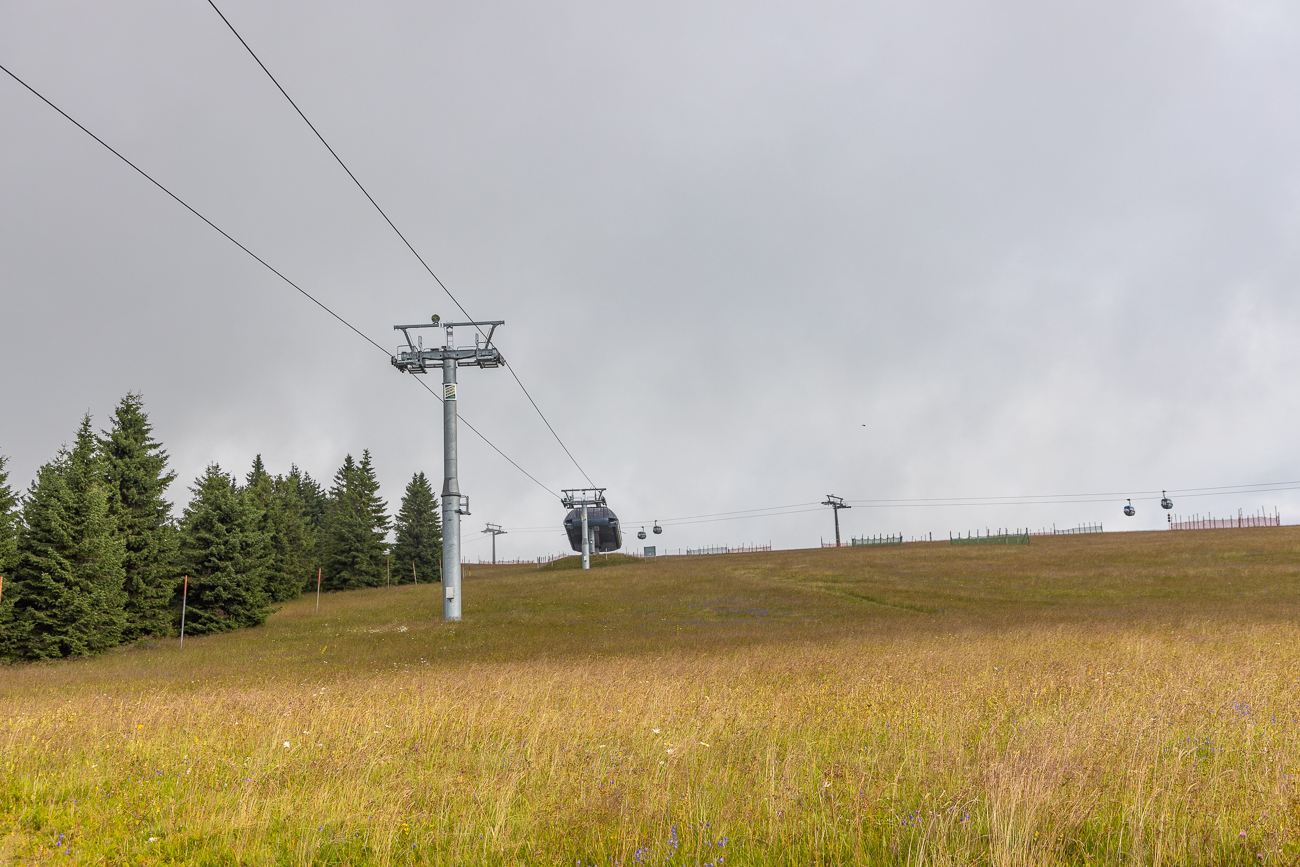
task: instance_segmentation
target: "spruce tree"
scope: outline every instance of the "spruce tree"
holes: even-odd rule
[[[352,503],[352,492],[355,486],[356,466],[354,459],[348,453],[343,464],[336,473],[326,503],[321,544],[321,555],[323,571],[322,587],[331,590],[366,586],[367,582],[357,572],[358,560],[364,561],[366,536],[364,525]]]
[[[176,536],[171,520],[171,505],[163,496],[176,475],[166,471],[168,455],[152,436],[152,428],[144,411],[142,395],[128,392],[116,408],[111,429],[101,435],[99,446],[103,459],[109,510],[124,545],[123,567],[125,572],[126,624],[123,639],[129,641],[147,635],[168,635],[172,630],[170,606],[179,577],[175,572]]]
[[[430,484],[423,472],[416,472],[406,488],[400,511],[394,521],[396,541],[392,553],[397,583],[409,583],[417,577],[424,582],[441,581],[442,530],[437,508],[437,502]]]
[[[0,454],[0,580],[9,584],[7,591],[0,583],[0,659],[9,658],[13,652],[10,642],[12,635],[12,617],[13,601],[17,588],[13,572],[17,560],[18,540],[21,527],[18,499],[8,483],[7,458]]]
[[[20,516],[18,499],[8,483],[7,458],[0,454],[0,575],[11,576],[17,555],[17,547],[20,525]]]
[[[299,596],[314,577],[314,554],[316,547],[316,533],[306,514],[296,481],[289,477],[277,476],[272,480],[274,499],[273,525],[269,591],[273,601],[283,601]]]
[[[270,482],[270,476],[267,472],[260,453],[255,456],[254,461],[249,473],[246,476],[246,487],[252,487],[262,480]]]
[[[329,498],[325,489],[306,472],[299,469],[296,465],[292,465],[288,478],[295,486],[299,497],[303,505],[303,511],[314,546],[310,554],[312,565],[305,590],[315,586],[315,569],[323,565],[325,558],[326,536],[324,527]]]
[[[324,489],[306,472],[299,469],[296,464],[291,466],[289,474],[285,477],[282,484],[290,489],[300,503],[304,526],[306,549],[303,553],[306,569],[303,591],[315,586],[317,568],[323,565],[323,529],[328,497]]]
[[[368,451],[364,451],[361,462],[355,462],[350,454],[336,474],[326,509],[323,550],[324,588],[334,590],[352,589],[383,584],[385,575],[385,541],[389,523],[386,513],[386,504],[378,497],[378,485]]]
[[[309,473],[301,471],[296,465],[292,465],[287,480],[295,486],[297,494],[303,505],[303,512],[314,533],[319,533],[324,524],[328,500],[328,495],[319,483],[314,480]]]
[[[264,546],[263,555],[267,569],[264,575],[264,589],[269,601],[271,597],[269,560],[272,542],[275,505],[273,502],[274,494],[271,477],[266,471],[261,455],[257,454],[249,472],[245,477],[246,485],[242,488],[236,487],[236,493],[247,509],[252,525],[263,540]]]
[[[185,627],[187,634],[215,633],[264,624],[270,611],[266,588],[266,536],[259,526],[259,513],[237,490],[234,480],[213,463],[191,488],[194,496],[184,513],[181,526],[179,563],[189,578],[189,591]]]
[[[364,449],[362,459],[357,465],[358,475],[358,498],[375,539],[375,555],[377,564],[382,564],[386,551],[386,540],[391,524],[387,511],[387,503],[379,497],[379,486],[369,451]]]
[[[271,602],[285,601],[300,595],[306,585],[311,567],[311,555],[314,548],[314,535],[304,514],[296,479],[269,476],[259,454],[246,478],[249,484],[240,492],[257,515],[257,526],[266,537],[266,593]]]
[[[24,502],[12,614],[12,653],[19,658],[36,659],[89,655],[119,644],[125,627],[124,548],[109,514],[108,496],[89,414],[85,415],[72,450],[62,449],[54,461],[42,467]]]

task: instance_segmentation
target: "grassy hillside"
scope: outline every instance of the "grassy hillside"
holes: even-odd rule
[[[1300,528],[1035,538],[1030,547],[954,547],[943,543],[680,558],[582,571],[474,566],[464,590],[465,623],[444,626],[437,585],[361,591],[287,603],[261,630],[126,649],[92,660],[0,668],[0,864],[996,864],[1293,864],[1300,861]]]
[[[589,564],[591,568],[604,568],[612,566],[633,565],[643,562],[640,558],[618,553],[595,553],[590,556]],[[580,570],[582,566],[581,554],[559,558],[539,567],[543,571],[553,571]]]

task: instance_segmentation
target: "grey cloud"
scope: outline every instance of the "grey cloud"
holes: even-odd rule
[[[1161,489],[1299,478],[1294,442],[1298,337],[1297,12],[1285,3],[564,4],[259,4],[230,0],[223,9],[475,317],[507,319],[499,343],[577,456],[628,521],[817,501],[830,491],[853,499]],[[88,407],[100,421],[126,389],[140,389],[183,481],[214,459],[241,472],[259,451],[276,471],[295,461],[325,479],[346,453],[371,447],[390,503],[415,469],[439,474],[438,406],[367,346],[164,197],[11,82],[0,81],[1,188],[0,445],[21,481],[52,455]],[[386,347],[392,323],[453,310],[204,4],[0,4],[1,61]],[[479,520],[555,530],[502,536],[502,556],[529,556],[563,547],[557,503],[467,433],[462,476]],[[504,372],[465,372],[463,413],[551,489],[583,481]],[[1108,527],[1156,528],[1163,517],[1147,503],[1128,521],[1115,502],[1069,506],[851,510],[842,516],[848,532],[922,532],[1104,519]],[[672,528],[661,545],[757,542],[800,546],[830,532],[829,515],[815,513]],[[1276,505],[1294,517],[1295,492],[1179,501],[1179,511]]]

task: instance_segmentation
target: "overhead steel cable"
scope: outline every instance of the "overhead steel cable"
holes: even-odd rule
[[[152,184],[277,276],[301,294],[373,346],[391,357],[391,353],[359,330],[346,320],[206,217],[122,154],[59,107],[6,67],[0,64],[0,69],[38,98],[134,170]]]
[[[474,320],[470,314],[396,225],[275,77],[213,0],[207,1],[236,38],[357,187],[442,290],[469,321]],[[534,409],[562,449],[589,484],[595,486],[594,482],[578,462],[535,401],[508,360],[502,360]],[[476,326],[481,335],[487,337],[480,327]]]
[[[870,508],[909,507],[946,507],[1016,505],[1041,505],[1110,502],[1122,497],[1126,498],[1155,500],[1166,494],[1182,497],[1199,497],[1286,491],[1300,489],[1300,481],[1279,482],[1151,491],[1100,492],[1072,494],[987,496],[981,497],[905,498],[858,500],[847,500],[852,504]]]
[[[595,483],[581,466],[540,409],[528,391],[507,359],[503,358],[503,363],[553,436],[574,465],[587,481],[589,485],[595,486]]]
[[[298,292],[368,343],[391,358],[390,352],[245,245],[212,221],[62,109],[1,63],[0,69],[11,78],[103,147],[168,196]],[[525,470],[458,413],[458,418],[482,440],[508,462],[549,494],[558,498],[558,494],[550,489]],[[417,378],[418,383],[442,403],[443,399],[423,381]]]
[[[1183,495],[1191,495],[1195,492],[1208,492],[1225,491],[1229,493],[1241,493],[1252,492],[1247,489],[1259,489],[1266,493],[1268,489],[1288,490],[1292,488],[1279,486],[1295,486],[1300,485],[1300,480],[1292,481],[1223,486],[1181,489],[1170,489],[1168,492]]]
[[[552,496],[558,499],[560,495],[542,483],[505,453],[456,411],[457,419],[467,427],[503,458],[542,489]],[[435,391],[422,379],[416,376],[415,381],[441,403],[445,403],[444,398]]]
[[[883,500],[846,500],[851,503],[868,508],[959,508],[1001,506],[1022,506],[1115,503],[1119,497],[1152,500],[1161,499],[1155,492],[1133,492],[979,497],[955,498],[922,498]],[[824,504],[811,502],[745,510],[657,519],[658,524],[665,527],[821,512]],[[1193,498],[1300,490],[1300,480],[1168,490],[1159,492],[1186,498]],[[650,519],[626,519],[619,522],[624,529],[652,523]],[[552,531],[552,527],[511,527],[510,532],[522,533]]]
[[[692,520],[680,519],[666,519],[660,522],[661,526],[668,528],[707,523],[712,523],[809,513],[821,513],[823,509],[813,508],[800,508],[753,515],[742,514],[723,517],[700,518]],[[506,529],[511,533],[564,532],[563,528],[547,527],[510,527]],[[625,533],[635,526],[645,522],[626,520],[620,520],[620,527]]]
[[[792,504],[755,509],[741,510],[686,516],[680,516],[675,518],[653,519],[662,525],[672,525],[699,519],[717,518],[724,516],[751,517],[764,517],[778,510],[800,509],[820,505],[817,501],[808,503]],[[651,522],[643,519],[621,521],[625,525],[649,523]],[[790,512],[779,512],[784,515]]]
[[[664,519],[628,519],[619,521],[622,527],[630,527],[640,524],[657,523],[664,527],[688,524],[767,517],[801,513],[807,511],[822,511],[818,508],[808,508],[820,506],[819,502],[810,502],[746,510],[740,510]],[[511,532],[534,532],[551,531],[555,527],[527,527],[509,528]]]

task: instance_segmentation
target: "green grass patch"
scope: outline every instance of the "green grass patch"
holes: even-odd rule
[[[592,571],[476,566],[463,585],[465,621],[441,622],[441,585],[376,588],[288,602],[261,629],[121,648],[98,658],[0,668],[0,864],[260,865],[573,864],[1219,865],[1300,863],[1300,529],[1052,536],[1018,547],[917,544],[610,562]]]
[[[645,562],[640,558],[618,553],[598,553],[590,556],[590,568],[605,568],[613,566],[638,565]],[[582,570],[582,559],[580,555],[560,558],[542,566],[540,571],[553,571]]]

